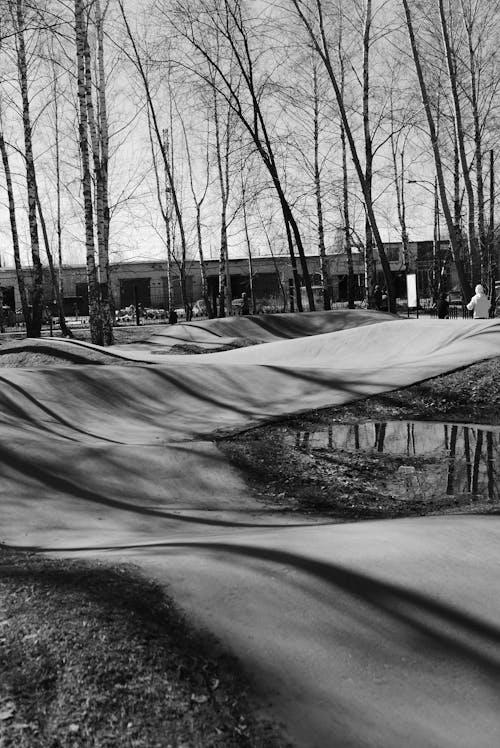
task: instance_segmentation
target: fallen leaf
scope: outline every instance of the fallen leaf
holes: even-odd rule
[[[14,702],[9,701],[4,703],[0,708],[0,721],[5,721],[9,719],[15,714],[16,708]]]
[[[202,704],[207,702],[208,700],[208,696],[206,695],[201,695],[191,694],[191,701],[192,701],[198,704]]]

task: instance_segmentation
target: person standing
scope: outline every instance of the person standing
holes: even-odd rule
[[[241,315],[247,315],[250,313],[249,302],[247,294],[243,291],[242,296]]]
[[[437,305],[437,315],[439,319],[446,319],[449,315],[449,303],[447,297],[445,293],[441,293]]]
[[[473,312],[473,319],[488,319],[489,311],[491,305],[489,300],[485,294],[483,286],[479,283],[475,288],[475,294],[467,305],[467,309]]]

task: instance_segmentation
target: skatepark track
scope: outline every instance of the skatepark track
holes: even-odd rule
[[[167,585],[191,617],[220,636],[252,673],[271,714],[284,721],[292,739],[303,748],[338,746],[493,747],[500,744],[498,690],[500,602],[490,591],[498,585],[499,517],[449,517],[348,524],[306,522],[263,508],[250,493],[240,474],[227,463],[213,442],[213,435],[250,427],[297,412],[334,405],[397,388],[500,354],[500,321],[407,320],[376,312],[347,311],[225,319],[157,328],[147,341],[106,350],[82,342],[51,339],[3,344],[0,349],[0,377],[1,465],[0,542],[43,551],[127,557]],[[11,360],[20,352],[53,357],[48,367],[15,368]],[[181,356],[168,353],[168,349],[186,341],[204,351],[232,344],[236,349]],[[112,356],[115,366],[103,366]]]

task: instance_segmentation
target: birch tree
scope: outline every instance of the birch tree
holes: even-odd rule
[[[58,286],[60,297],[64,296],[63,276],[62,269],[63,262],[62,239],[62,208],[61,191],[62,187],[61,178],[61,138],[59,92],[58,75],[56,65],[54,48],[52,44],[51,53],[52,89],[54,108],[54,142],[55,164],[56,196],[56,223],[57,245],[58,269]]]
[[[209,129],[207,126],[206,139],[206,152],[204,160],[205,178],[202,188],[198,191],[195,186],[195,179],[194,168],[191,155],[191,149],[186,127],[183,119],[181,117],[181,123],[184,136],[186,155],[188,168],[190,188],[196,214],[196,236],[198,251],[198,256],[200,269],[201,291],[201,295],[205,303],[208,317],[212,318],[215,316],[208,290],[207,270],[205,257],[202,227],[202,209],[208,193],[210,179],[209,140]]]
[[[37,202],[36,173],[33,146],[28,77],[28,64],[26,51],[25,34],[26,21],[25,14],[25,8],[23,0],[16,0],[15,5],[11,3],[16,39],[17,68],[21,95],[24,142],[24,156],[26,175],[28,218],[33,268],[31,295],[31,313],[26,320],[27,332],[28,337],[40,337],[42,324],[43,296],[43,271],[41,262],[37,215]]]
[[[92,342],[101,346],[104,342],[103,322],[100,307],[100,292],[96,262],[94,228],[94,216],[90,159],[88,108],[88,77],[87,62],[89,55],[84,0],[75,0],[74,8],[75,22],[75,33],[77,72],[77,90],[79,110],[79,116],[78,121],[82,176],[82,186],[84,205],[86,259],[89,305],[89,319],[91,338]]]
[[[97,41],[97,59],[96,88],[98,105],[95,119],[92,93],[90,59],[86,56],[87,103],[94,167],[94,174],[96,185],[96,207],[98,254],[100,301],[100,311],[102,319],[104,345],[110,345],[114,342],[113,335],[113,321],[109,255],[110,214],[109,197],[109,133],[106,88],[105,54],[104,47],[104,30],[105,14],[101,10],[100,0],[93,0]]]

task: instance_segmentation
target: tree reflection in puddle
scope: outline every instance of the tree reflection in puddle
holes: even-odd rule
[[[458,500],[485,498],[498,501],[499,495],[497,477],[500,460],[500,427],[413,421],[389,421],[352,424],[332,423],[325,429],[314,431],[296,431],[289,439],[296,447],[310,451],[318,450],[378,454],[398,458],[393,470],[388,470],[384,483],[387,490],[406,499],[454,498]]]

